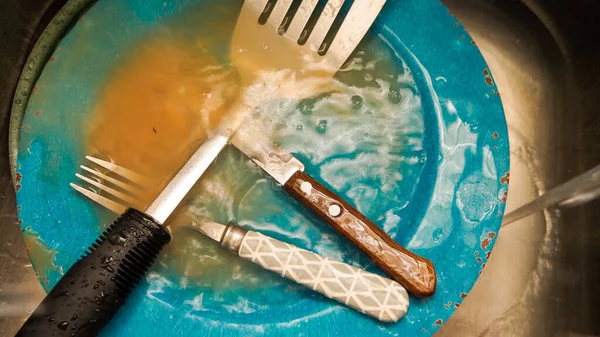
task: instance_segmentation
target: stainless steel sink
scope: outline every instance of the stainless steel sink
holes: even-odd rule
[[[600,164],[600,65],[600,46],[597,42],[600,35],[600,3],[596,0],[443,0],[446,5],[471,33],[493,72],[506,111],[511,145],[511,180],[507,211],[513,209],[533,199],[547,190]],[[474,288],[454,315],[443,326],[436,336],[600,336],[600,214],[600,201],[595,201],[572,209],[551,209],[503,227],[492,255]],[[0,6],[0,42],[3,52],[0,56],[0,120],[2,145],[0,149],[0,336],[13,335],[44,294],[30,265],[18,227],[13,189],[8,168],[7,147],[7,121],[13,90],[27,51],[36,36],[64,1],[4,0]],[[26,295],[26,300],[15,301],[17,294]]]

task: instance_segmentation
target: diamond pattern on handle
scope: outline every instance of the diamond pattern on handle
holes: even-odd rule
[[[391,322],[398,321],[406,313],[408,306],[408,295],[405,289],[395,281],[365,271],[324,257],[263,235],[257,232],[249,231],[244,238],[238,254],[245,259],[308,287],[326,296],[382,321]]]

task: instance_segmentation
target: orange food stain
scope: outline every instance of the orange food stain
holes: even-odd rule
[[[228,96],[237,93],[235,78],[230,71],[219,65],[210,55],[180,43],[157,39],[142,46],[116,71],[105,86],[94,112],[88,132],[86,153],[112,162],[144,175],[145,192],[139,195],[140,202],[132,206],[144,209],[155,197],[218,123],[228,106]]]

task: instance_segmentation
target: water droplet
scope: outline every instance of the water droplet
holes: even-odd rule
[[[369,133],[368,132],[363,135],[368,138],[369,137]]]
[[[99,284],[95,284],[93,287],[93,289],[98,289],[99,288]]]
[[[426,156],[425,152],[421,152],[419,155],[419,164],[424,164],[426,161]]]
[[[109,272],[112,273],[114,273],[114,269],[110,266],[107,265],[107,266],[102,267]]]
[[[302,124],[298,124],[296,127],[297,130],[302,130],[303,129],[303,125]]]
[[[21,99],[16,99],[15,102],[17,105],[21,105],[22,102]]]
[[[59,329],[64,330],[66,330],[68,328],[69,324],[67,321],[64,321],[62,322],[57,325]]]
[[[54,322],[55,320],[55,318],[54,317],[50,317],[48,320],[48,322]]]
[[[362,97],[358,95],[353,95],[351,99],[352,101],[352,105],[353,109],[360,109],[363,105],[363,99]]]
[[[301,113],[305,115],[308,115],[312,114],[312,109],[313,111],[316,101],[311,98],[307,98],[302,100],[298,103],[297,108]]]
[[[323,134],[326,132],[327,128],[328,121],[326,120],[320,120],[316,128],[316,131],[321,134]]]
[[[434,230],[432,236],[434,242],[439,242],[443,235],[443,230],[440,228],[438,228]]]
[[[108,241],[115,245],[120,245],[126,242],[126,237],[123,236],[119,233],[115,233],[108,236]]]
[[[78,317],[78,315],[76,314],[74,314],[71,319],[72,320],[76,320]]]
[[[388,97],[391,103],[397,104],[401,102],[402,98],[402,96],[399,89],[397,88],[390,88],[389,90]]]

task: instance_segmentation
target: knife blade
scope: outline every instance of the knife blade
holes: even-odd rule
[[[426,297],[433,295],[435,291],[437,280],[434,267],[430,261],[411,252],[394,241],[391,237],[345,200],[319,183],[313,178],[304,172],[304,166],[300,160],[274,143],[258,130],[256,126],[246,123],[238,129],[231,139],[231,143],[278,182],[293,197],[318,215],[337,231],[345,237],[376,263],[383,270],[415,296]]]
[[[297,283],[305,286],[330,298],[384,322],[396,322],[405,315],[409,304],[409,298],[405,289],[397,282],[346,264],[341,262],[335,261],[257,232],[245,229],[234,224],[226,226],[218,223],[206,220],[201,220],[191,226],[215,241],[234,254],[265,269],[276,273]]]

